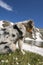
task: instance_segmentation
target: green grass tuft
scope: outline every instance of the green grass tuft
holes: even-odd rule
[[[0,54],[0,65],[43,65],[43,57],[37,54],[29,52],[25,52],[27,53],[24,55],[20,52],[22,51],[16,50],[15,53],[4,54]]]

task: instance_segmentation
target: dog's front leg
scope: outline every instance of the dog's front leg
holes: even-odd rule
[[[20,50],[23,54],[24,56],[25,53],[22,48],[23,42],[24,44],[23,39],[19,39],[18,41],[18,45]]]

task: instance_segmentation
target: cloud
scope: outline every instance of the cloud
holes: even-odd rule
[[[0,6],[5,9],[9,11],[13,11],[12,7],[6,3],[1,0],[0,1]]]

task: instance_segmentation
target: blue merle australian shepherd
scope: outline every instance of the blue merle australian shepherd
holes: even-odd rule
[[[31,33],[33,26],[32,27],[33,22],[31,21],[27,21],[22,23],[18,23],[12,24],[8,22],[3,21],[2,23],[2,27],[0,27],[0,53],[5,53],[14,52],[16,49],[16,44],[18,41],[18,46],[22,53],[24,54],[24,51],[22,49],[22,44],[24,43],[24,39],[27,31]]]

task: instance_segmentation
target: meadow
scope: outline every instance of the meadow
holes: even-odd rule
[[[24,56],[21,51],[17,49],[14,53],[2,54],[0,54],[0,65],[43,65],[43,56],[30,52],[26,52],[26,50]]]

